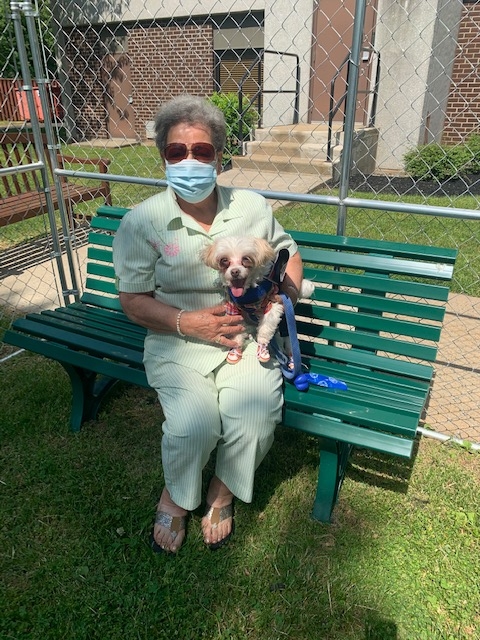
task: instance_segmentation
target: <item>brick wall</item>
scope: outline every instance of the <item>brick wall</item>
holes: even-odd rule
[[[146,139],[146,122],[153,120],[161,103],[179,94],[209,95],[214,91],[213,68],[213,28],[208,26],[134,28],[128,32],[128,54],[131,61],[131,72],[135,133],[142,139]],[[65,51],[69,64],[69,76],[73,90],[72,99],[77,127],[82,137],[88,138],[108,138],[108,116],[105,104],[106,88],[102,76],[102,63],[106,50],[94,28],[83,31],[75,29],[68,34]]]
[[[480,130],[480,76],[478,72],[480,61],[480,2],[465,3],[458,38],[458,44],[452,76],[452,80],[442,141],[446,144],[453,144],[463,141],[469,134]]]
[[[169,27],[135,28],[129,32],[128,51],[132,61],[131,74],[134,94],[135,128],[136,132],[143,140],[146,136],[146,123],[153,120],[160,104],[180,94],[187,93],[195,95],[209,95],[214,91],[213,68],[213,31],[211,26],[195,26],[177,27]]]

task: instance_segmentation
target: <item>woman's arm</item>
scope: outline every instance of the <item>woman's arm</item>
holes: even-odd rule
[[[192,337],[219,344],[231,348],[235,347],[236,343],[227,336],[239,333],[244,330],[243,319],[241,315],[225,315],[225,308],[223,304],[195,311],[182,311],[178,308],[167,305],[153,297],[153,292],[141,293],[127,293],[121,292],[119,296],[120,302],[125,313],[130,320],[150,330],[161,333],[175,333],[179,331],[185,336]]]

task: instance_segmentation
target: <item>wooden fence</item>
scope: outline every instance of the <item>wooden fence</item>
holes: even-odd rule
[[[22,88],[22,80],[16,79],[0,78],[0,122],[22,122],[30,120],[30,114],[26,96],[26,92]],[[56,118],[61,120],[63,117],[63,110],[60,98],[61,88],[59,83],[55,80],[46,85],[49,96],[49,102]],[[44,122],[44,117],[37,84],[33,81],[33,94],[36,112],[40,121]]]

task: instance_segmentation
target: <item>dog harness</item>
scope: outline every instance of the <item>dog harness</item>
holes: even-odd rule
[[[260,317],[268,312],[271,308],[273,297],[278,293],[279,289],[278,285],[270,280],[265,279],[256,287],[248,289],[246,293],[241,296],[235,296],[229,288],[228,293],[229,299],[226,303],[226,315],[234,315],[239,312],[245,319],[257,325]]]

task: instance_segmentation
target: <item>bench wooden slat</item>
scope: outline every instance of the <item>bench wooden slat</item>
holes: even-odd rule
[[[88,274],[100,276],[107,278],[111,280],[115,278],[115,274],[113,266],[108,264],[101,263],[89,262],[86,270]],[[90,288],[91,285],[86,284]]]
[[[112,262],[112,251],[101,249],[95,246],[89,246],[87,250],[87,257],[89,260],[93,260],[110,263]]]
[[[99,233],[95,232],[96,233],[90,232],[88,238],[88,242],[92,245],[99,246],[108,247],[112,248],[113,244],[113,236]]]
[[[424,261],[437,262],[444,262],[453,266],[456,260],[457,254],[456,249],[407,243],[389,242],[390,241],[353,237],[337,236],[292,230],[288,231],[300,247],[323,247],[338,250],[342,252],[354,251],[379,254],[384,254],[417,260],[420,253]]]
[[[104,309],[110,309],[114,311],[121,311],[121,306],[117,296],[115,297],[108,297],[103,294],[100,294],[91,292],[87,292],[82,295],[81,301],[86,304],[94,306],[98,306]]]
[[[364,274],[360,275],[355,273],[330,270],[326,271],[319,268],[311,268],[306,266],[304,272],[306,277],[318,283],[330,284],[338,287],[345,286],[360,290],[364,287],[370,291],[376,291],[380,293],[404,296],[413,296],[419,298],[427,297],[437,301],[446,302],[448,298],[449,288],[442,285],[418,282],[413,282],[410,280],[396,280],[370,274]]]
[[[72,212],[74,204],[102,198],[106,205],[111,205],[110,187],[107,180],[97,181],[92,185],[83,185],[61,178],[61,193],[57,192],[52,176],[51,160],[45,136],[43,138],[43,154],[46,164],[46,173],[50,182],[43,188],[41,183],[39,170],[31,172],[21,172],[22,165],[37,163],[41,160],[34,144],[32,135],[24,132],[0,133],[0,150],[3,157],[2,166],[19,168],[19,172],[2,177],[0,189],[0,227],[43,215],[48,212],[48,202],[46,192],[50,194],[51,201],[55,210],[59,209],[60,202],[64,202],[68,211]],[[58,155],[58,165],[63,168],[65,163],[94,167],[102,174],[107,174],[110,160],[104,158],[94,159]]]
[[[134,347],[142,352],[143,348],[144,334],[136,334],[130,331],[127,333],[124,326],[116,326],[111,324],[107,327],[101,319],[78,313],[68,314],[57,313],[54,311],[46,311],[42,313],[41,321],[47,325],[61,329],[70,330],[86,337],[98,338],[99,332],[105,332],[108,327],[108,341],[112,344],[116,344],[121,346]]]
[[[51,326],[50,322],[45,322],[40,314],[31,314],[25,318],[18,319],[15,324],[16,329],[47,341],[51,341],[62,345],[76,351],[83,351],[100,357],[109,359],[115,362],[142,367],[142,350],[133,349],[132,346],[123,346],[114,341],[111,341],[111,335],[99,337],[92,337],[82,336],[75,332],[70,331]]]
[[[325,389],[312,386],[307,393],[299,392],[291,384],[285,387],[285,397],[288,407],[296,409],[299,413],[322,415],[341,420],[345,424],[352,424],[369,428],[375,430],[414,437],[418,424],[418,416],[415,412],[401,411],[397,407],[387,410],[381,407],[375,407],[368,403],[364,403],[352,394],[345,393],[345,398],[339,394],[325,392]]]
[[[413,446],[413,439],[400,438],[387,433],[375,432],[363,428],[324,418],[316,415],[312,416],[299,413],[287,408],[284,415],[284,424],[288,426],[316,436],[323,436],[331,440],[336,440],[357,446],[407,458],[411,458]]]
[[[422,359],[432,361],[435,359],[437,351],[436,347],[427,345],[423,345],[410,341],[401,340],[397,337],[389,337],[381,336],[377,334],[358,330],[333,328],[326,325],[319,327],[317,324],[314,330],[311,329],[312,325],[299,321],[297,324],[298,331],[302,334],[308,332],[308,334],[323,340],[349,344],[352,348],[372,352],[383,351],[387,351],[391,354]]]
[[[433,374],[433,367],[431,366],[375,354],[365,350],[349,349],[343,349],[331,345],[314,343],[300,338],[302,355],[316,357],[322,360],[337,362],[362,367],[366,370],[376,370],[394,374],[397,373],[400,375],[430,382]]]
[[[422,299],[428,299],[429,303],[421,302],[411,294],[408,299],[398,297],[392,298],[384,296],[382,292],[370,292],[365,288],[359,291],[324,287],[317,287],[312,299],[318,300],[322,303],[328,303],[332,305],[341,305],[371,311],[375,313],[390,314],[397,314],[403,316],[409,316],[442,322],[444,317],[444,306],[436,305],[432,304],[430,296],[425,294]],[[364,283],[367,287],[369,283]]]
[[[437,263],[433,264],[427,262],[402,259],[394,259],[384,256],[378,256],[374,254],[357,254],[319,249],[313,249],[301,247],[300,252],[304,262],[315,264],[319,262],[334,267],[340,267],[366,271],[374,273],[380,273],[442,279],[451,278],[453,271],[453,267],[447,264]]]
[[[73,303],[64,308],[60,308],[55,312],[64,313],[70,312],[87,315],[85,317],[94,317],[101,321],[107,326],[112,322],[119,326],[124,326],[130,332],[140,334],[144,336],[147,330],[138,325],[133,323],[128,319],[119,307],[118,312],[109,308],[105,308],[98,305],[94,306],[83,300],[83,298],[87,298],[89,294],[87,293],[82,296],[82,302]],[[104,296],[101,297],[110,300]]]
[[[302,318],[303,314],[306,318],[354,326],[354,328],[368,330],[374,332],[384,331],[422,339],[436,341],[439,337],[441,328],[440,325],[422,324],[409,320],[399,320],[393,317],[377,316],[353,310],[347,310],[341,309],[331,306],[319,306],[305,305],[297,304],[297,316]]]

